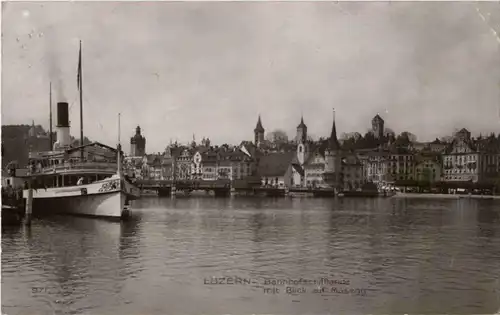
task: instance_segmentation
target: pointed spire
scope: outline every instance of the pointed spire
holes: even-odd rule
[[[259,113],[258,120],[256,127],[254,131],[257,132],[263,132],[265,131],[262,125],[261,118],[260,114]]]
[[[300,123],[297,127],[297,129],[307,129],[307,127],[304,122],[303,115],[301,115],[301,119]]]
[[[332,150],[338,150],[340,149],[340,145],[337,138],[336,128],[335,115],[335,110],[333,107],[333,121],[331,133],[329,141],[329,149]]]

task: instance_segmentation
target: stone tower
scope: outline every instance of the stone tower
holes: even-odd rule
[[[254,144],[258,147],[262,144],[264,140],[264,136],[265,130],[262,125],[261,119],[260,115],[259,115],[257,124],[255,129],[254,130]]]
[[[374,135],[376,139],[382,139],[384,135],[384,120],[377,114],[372,120],[372,130]]]
[[[307,140],[307,127],[305,124],[302,115],[300,124],[297,127],[296,138],[296,142],[299,143],[305,143]]]
[[[336,131],[335,114],[335,109],[333,112],[333,121],[331,133],[330,137],[328,141],[328,145],[325,151],[325,166],[324,181],[333,188],[337,191],[341,186],[342,177],[341,162],[342,157],[341,154],[341,150]]]
[[[301,116],[301,121],[297,128],[296,143],[297,141],[297,158],[301,166],[304,165],[304,164],[308,157],[309,151],[309,147],[307,141],[307,127],[304,122],[302,117]]]
[[[141,135],[141,130],[140,126],[137,126],[136,130],[136,134],[132,137],[131,136],[130,145],[131,143],[130,150],[130,155],[133,156],[143,156],[145,155],[145,151],[146,141],[145,137]]]

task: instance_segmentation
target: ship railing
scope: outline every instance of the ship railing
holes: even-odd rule
[[[82,170],[97,170],[112,171],[110,172],[116,171],[117,165],[116,163],[94,162],[86,162],[82,163],[76,163],[62,164],[44,167],[40,169],[35,169],[34,174],[48,174],[62,172],[68,172]]]

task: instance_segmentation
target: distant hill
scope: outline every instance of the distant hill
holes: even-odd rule
[[[32,151],[34,152],[50,150],[51,146],[50,141],[49,132],[45,131],[43,127],[39,125],[2,125],[2,168],[3,170],[10,161],[17,161],[19,167],[24,167],[27,165],[29,152]],[[71,137],[73,141],[73,146],[78,146],[80,141],[75,139],[74,137]],[[53,142],[57,141],[57,136],[55,132],[53,132]],[[85,137],[84,140],[84,144],[90,143],[89,139]]]

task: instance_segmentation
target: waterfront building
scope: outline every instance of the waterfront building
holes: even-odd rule
[[[364,158],[360,159],[365,169],[364,173],[368,182],[372,182],[379,186],[383,186],[389,183],[394,182],[394,178],[390,175],[389,171],[390,165],[390,155],[388,151],[381,148],[373,150],[362,153],[366,156]]]
[[[500,143],[496,138],[494,134],[492,134],[484,139],[481,135],[477,140],[477,149],[479,153],[479,158],[481,162],[479,171],[480,175],[479,181],[487,185],[496,184],[500,175]]]
[[[393,181],[401,181],[414,180],[414,170],[415,164],[414,155],[412,151],[406,147],[398,147],[394,145],[389,148],[387,155],[387,159],[386,163],[388,175],[392,178]],[[389,178],[389,176],[385,177]]]
[[[142,162],[143,178],[148,179],[156,180],[160,180],[163,179],[162,174],[162,157],[159,153],[157,154],[148,154],[144,156]]]
[[[363,175],[363,165],[360,160],[354,152],[347,152],[342,159],[342,173],[343,183],[342,181],[343,190],[354,190],[362,187],[365,182]]]
[[[472,138],[470,132],[464,128],[457,132],[443,155],[443,180],[447,182],[453,182],[457,183],[470,182],[490,185],[497,181],[500,171],[500,165],[499,156],[500,146],[498,140],[494,135],[484,138],[481,136],[476,139]]]
[[[161,156],[161,178],[164,180],[173,180],[173,167],[174,165],[172,156],[168,156],[167,157],[166,152]]]
[[[471,137],[470,133],[467,129],[463,128],[455,134],[454,139],[446,149],[443,155],[443,181],[448,182],[465,182],[469,181],[475,183],[480,182],[480,171],[482,168],[480,155],[475,142]]]
[[[421,182],[436,183],[441,181],[442,171],[442,165],[441,156],[430,150],[430,148],[427,150],[425,150],[415,155],[414,180]]]
[[[232,162],[228,160],[224,159],[220,159],[218,163],[216,171],[217,173],[217,179],[225,179],[230,180],[233,176],[233,171]]]
[[[191,179],[202,179],[202,154],[205,150],[204,149],[206,148],[197,148],[194,153],[192,158],[191,171]]]
[[[292,161],[295,156],[295,152],[280,152],[278,153],[272,153],[261,156],[258,171],[258,173],[261,179],[261,184],[264,186],[270,186],[279,188],[292,187]]]
[[[123,166],[124,170],[124,173],[131,178],[133,178],[142,179],[143,177],[142,166],[143,168],[143,157],[131,157],[129,156],[124,158]]]
[[[130,156],[141,156],[141,157],[145,155],[146,138],[145,137],[141,135],[141,130],[140,126],[136,126],[136,133],[130,140]]]
[[[179,154],[176,155],[175,159],[174,180],[190,180],[192,171],[192,163],[193,153],[191,149],[186,147],[181,147]]]
[[[318,146],[308,157],[306,161],[303,166],[305,179],[303,180],[305,186],[311,188],[322,188],[327,186],[324,180],[325,166],[326,162],[325,155],[325,146]]]
[[[218,175],[217,169],[219,157],[217,152],[211,148],[210,149],[210,150],[205,151],[202,155],[202,179],[205,180],[216,180],[217,178],[217,173]]]
[[[245,154],[244,152],[237,147],[232,148],[225,148],[219,152],[219,156],[218,171],[221,178],[225,176],[229,179],[234,180],[244,179],[246,177],[251,176],[254,172],[255,168],[253,159]]]
[[[162,155],[157,154],[158,158],[156,161],[151,160],[148,169],[150,173],[152,170],[152,165],[159,167],[153,170],[161,170],[161,174],[160,178],[164,180],[206,180],[229,179],[233,180],[242,179],[255,173],[255,160],[237,147],[231,147],[224,145],[220,147],[207,146],[207,141],[204,145],[198,146],[192,144],[189,146],[183,146],[171,145],[167,147]]]

